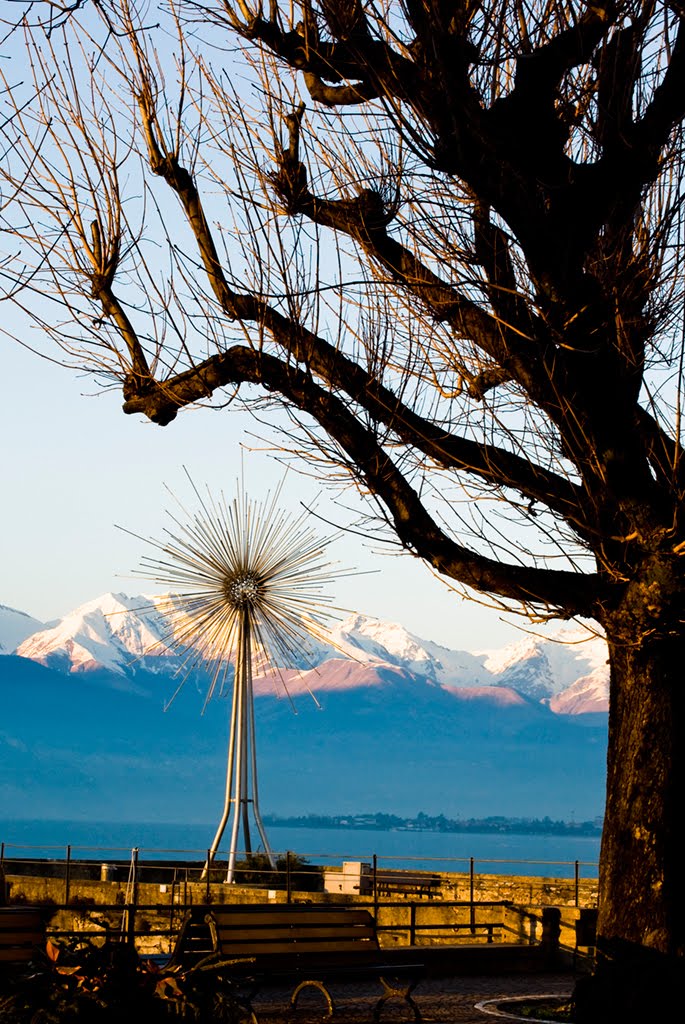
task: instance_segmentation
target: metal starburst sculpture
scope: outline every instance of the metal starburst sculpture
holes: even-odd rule
[[[320,540],[306,522],[307,513],[295,518],[277,509],[283,483],[262,504],[249,499],[240,484],[235,498],[229,502],[223,495],[216,501],[208,491],[203,497],[190,479],[200,510],[182,520],[170,513],[176,527],[163,542],[150,541],[161,554],[154,558],[144,558],[138,574],[172,590],[154,603],[170,620],[173,627],[163,643],[182,655],[182,683],[200,663],[210,668],[210,680],[205,705],[216,691],[222,694],[233,680],[224,810],[204,870],[208,871],[230,818],[231,826],[227,881],[233,882],[241,824],[246,854],[252,853],[249,819],[249,805],[266,855],[275,869],[275,864],[259,811],[253,694],[253,666],[257,652],[275,670],[295,655],[299,663],[312,638],[326,640],[326,623],[333,618],[325,588],[333,579],[333,564],[324,558],[331,536]]]

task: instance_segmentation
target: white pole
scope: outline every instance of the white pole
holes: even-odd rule
[[[252,794],[254,818],[263,847],[273,871],[276,869],[276,862],[266,836],[259,808],[256,749],[256,743],[252,673],[251,650],[247,667],[249,730],[251,753]]]
[[[237,695],[238,691],[237,680],[239,669],[240,654],[238,654],[234,674],[234,682],[229,730],[229,735],[227,757],[226,782],[224,806],[222,816],[208,854],[208,858],[200,878],[205,879],[214,859],[230,815],[234,770],[236,729],[237,719]]]
[[[238,642],[239,658],[239,671],[236,675],[237,705],[237,710],[235,790],[233,804],[233,816],[228,865],[226,881],[230,883],[234,881],[243,794],[244,765],[246,753],[245,748],[246,737],[244,731],[245,674],[246,666],[246,643],[249,643],[248,636],[247,610],[243,610],[241,617]]]

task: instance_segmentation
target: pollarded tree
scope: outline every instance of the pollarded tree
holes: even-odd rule
[[[535,616],[590,617],[606,632],[612,668],[606,817],[601,857],[600,937],[611,956],[654,952],[681,964],[685,948],[685,885],[677,826],[685,801],[685,593],[681,411],[683,377],[682,124],[685,113],[685,3],[541,0],[331,0],[172,2],[161,30],[162,11],[102,0],[46,28],[26,29],[38,101],[17,113],[8,176],[18,190],[11,228],[23,241],[27,273],[16,299],[75,361],[123,385],[124,410],[167,426],[183,407],[212,398],[281,408],[290,450],[355,479],[404,546],[452,582]],[[67,307],[58,323],[32,291]]]

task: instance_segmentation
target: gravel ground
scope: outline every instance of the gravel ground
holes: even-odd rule
[[[519,974],[506,976],[460,977],[441,979],[428,979],[419,984],[413,994],[425,1024],[497,1024],[505,1019],[490,1016],[476,1009],[476,1004],[486,1000],[514,996],[543,994],[570,995],[575,981],[571,975],[539,974],[525,975]],[[253,1002],[260,1024],[319,1024],[326,1010],[325,1001],[319,992],[313,989],[301,995],[296,1014],[288,1013],[289,991],[270,990],[256,996]],[[373,1024],[373,1010],[382,990],[380,986],[368,984],[331,985],[336,1011],[334,1020],[350,1024]],[[414,1019],[410,1009],[401,999],[391,999],[383,1009],[382,1020],[388,1024],[400,1024]]]

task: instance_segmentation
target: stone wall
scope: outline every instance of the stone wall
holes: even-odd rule
[[[479,943],[490,941],[534,944],[540,941],[543,907],[556,905],[561,911],[561,944],[572,950],[575,945],[575,924],[579,907],[597,906],[597,879],[580,879],[576,888],[575,880],[482,874],[471,877],[466,874],[442,874],[438,898],[384,897],[375,908],[380,940],[383,946]],[[59,865],[51,865],[52,878],[43,873],[11,874],[11,862],[4,862],[11,903],[43,904],[48,912],[54,906],[49,929],[103,937],[127,928],[126,910],[128,865],[92,865],[88,873],[102,877],[79,878],[79,864],[73,864],[71,878],[57,877]],[[170,953],[174,939],[186,906],[231,903],[287,902],[286,890],[198,881],[199,869],[175,869],[176,881],[161,882],[159,878],[174,878],[153,865],[141,865],[141,878],[156,878],[152,881],[138,881],[135,888],[136,911],[134,921],[137,947],[142,954]],[[374,906],[372,894],[293,891],[292,902],[320,902]],[[474,905],[472,910],[470,899],[472,885]]]
[[[598,898],[598,878],[579,878],[577,892],[575,879],[564,879],[541,877],[512,876],[491,874],[476,874],[473,881],[473,894],[476,901],[498,900],[521,904],[544,906],[567,906],[596,907]],[[464,874],[443,874],[445,883],[442,893],[443,898],[470,900],[470,875]]]
[[[476,903],[503,902],[529,906],[595,907],[598,899],[598,879],[580,879],[576,889],[575,880],[536,877],[478,874],[473,877],[473,898]],[[5,861],[6,878],[12,901],[36,902],[51,901],[57,904],[82,900],[99,904],[125,903],[126,872],[122,867],[103,866],[104,880],[79,878],[76,866],[68,885],[63,877],[48,877],[40,873],[18,875],[11,873],[11,862]],[[142,904],[250,902],[285,901],[287,897],[284,889],[270,890],[266,887],[252,887],[214,882],[208,887],[205,882],[188,880],[179,871],[175,882],[139,881],[137,885],[137,901]],[[440,874],[442,884],[438,892],[441,900],[469,902],[471,898],[471,880],[469,874]],[[307,892],[292,895],[298,899],[346,903],[359,901],[368,902],[371,896],[360,896],[354,892],[330,893]],[[424,905],[432,903],[431,899],[397,896],[382,899],[400,903],[411,901]],[[140,873],[142,880],[150,876],[146,867]]]

